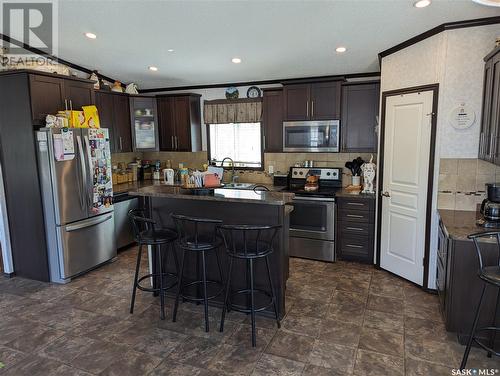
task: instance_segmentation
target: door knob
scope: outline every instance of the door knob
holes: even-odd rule
[[[389,192],[385,191],[383,192],[381,192],[381,196],[386,197],[390,197],[390,196]]]

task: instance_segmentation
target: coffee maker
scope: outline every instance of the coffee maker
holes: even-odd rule
[[[477,225],[488,228],[500,228],[500,183],[488,183],[484,186],[486,186],[487,194],[487,198],[483,200],[480,210],[482,217],[476,221]]]

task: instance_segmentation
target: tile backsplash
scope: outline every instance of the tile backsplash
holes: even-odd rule
[[[491,182],[500,181],[500,168],[493,164],[479,159],[452,159],[444,158],[440,160],[440,170],[438,186],[438,209],[451,209],[458,210],[475,211],[486,195],[485,188],[485,184]]]
[[[290,166],[308,160],[313,160],[316,167],[343,167],[343,186],[351,185],[351,172],[344,166],[347,161],[351,161],[359,156],[368,162],[372,154],[368,153],[264,153],[264,171],[258,171],[238,170],[239,181],[253,183],[268,184],[272,184],[272,175],[268,174],[269,166],[273,166],[274,173],[287,173]],[[181,163],[190,168],[202,169],[203,164],[207,163],[208,156],[206,151],[201,152],[154,152],[128,153],[112,154],[112,162],[114,165],[120,162],[129,163],[137,157],[153,161],[158,160],[164,161],[170,160],[174,169]],[[373,154],[375,164],[378,155]]]

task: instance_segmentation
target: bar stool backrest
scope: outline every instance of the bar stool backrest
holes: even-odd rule
[[[140,209],[133,209],[128,212],[128,216],[131,222],[134,234],[135,240],[139,242],[141,238],[141,233],[145,232],[150,230],[154,232],[155,230],[155,222],[151,219],[146,217],[144,210]]]
[[[234,256],[244,257],[246,256],[250,257],[257,256],[273,252],[273,246],[274,240],[281,226],[279,225],[221,225],[219,229],[223,239],[227,252]]]
[[[181,247],[191,249],[195,249],[203,246],[209,244],[215,245],[217,242],[217,227],[223,223],[221,220],[191,217],[182,215],[172,214],[171,216],[175,226],[179,235],[178,242]]]
[[[489,231],[487,232],[477,233],[468,235],[468,238],[473,240],[478,257],[479,261],[480,269],[482,271],[484,267],[489,266],[500,266],[500,231]],[[485,262],[484,247],[492,242],[481,242],[478,240],[485,239],[492,239],[493,237],[495,246],[496,254],[494,263],[489,263],[486,265],[483,263]]]

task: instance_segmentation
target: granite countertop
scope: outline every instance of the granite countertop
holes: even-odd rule
[[[475,224],[479,214],[475,211],[469,211],[451,210],[437,209],[442,222],[450,238],[457,240],[468,240],[467,235],[488,230]]]
[[[231,189],[215,189],[212,194],[202,195],[195,195],[192,190],[183,188],[178,186],[174,186],[166,185],[160,182],[155,182],[155,184],[146,185],[141,187],[137,186],[137,188],[129,190],[129,195],[136,196],[157,197],[176,198],[180,199],[201,200],[247,203],[274,205],[285,205],[292,202],[294,194],[290,193],[274,191],[264,191],[254,192],[253,190]]]
[[[349,191],[344,188],[343,189],[335,193],[336,198],[337,197],[348,197],[346,198],[353,197],[357,197],[362,198],[371,199],[375,200],[376,196],[375,192],[374,194],[366,193],[361,193],[358,191],[354,191],[356,192]]]
[[[137,181],[125,183],[118,184],[114,184],[113,187],[113,193],[116,197],[116,195],[128,194],[129,191],[136,190],[143,187],[151,186],[156,185],[160,185],[161,183],[160,181],[154,180],[147,180],[145,181]]]

